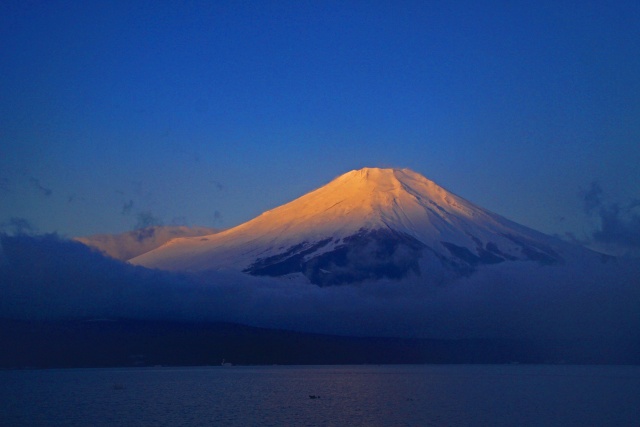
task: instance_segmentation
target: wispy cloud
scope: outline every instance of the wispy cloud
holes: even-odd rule
[[[141,229],[153,226],[159,226],[163,225],[163,221],[159,218],[154,215],[149,211],[144,211],[136,214],[136,223],[134,227],[135,230]]]
[[[36,227],[28,220],[26,218],[16,217],[11,217],[8,222],[0,224],[0,230],[6,233],[11,234],[17,235],[28,234],[32,234],[37,231]]]
[[[223,216],[221,212],[219,210],[215,210],[213,216],[213,225],[219,225],[221,224],[223,220]]]
[[[215,188],[219,191],[223,191],[224,189],[224,188],[223,184],[218,181],[214,180],[210,182],[215,186]]]
[[[53,190],[42,185],[39,180],[33,177],[30,177],[29,182],[33,188],[37,190],[43,195],[47,197],[51,196],[53,194]]]
[[[634,251],[640,250],[640,200],[636,199],[626,203],[616,202],[607,202],[601,185],[596,180],[590,184],[588,189],[582,193],[583,206],[585,213],[597,220],[598,224],[589,237],[590,240],[596,243],[619,246],[621,250]]]
[[[82,196],[79,196],[74,193],[68,196],[67,201],[70,204],[76,202],[84,202],[85,200],[86,199]]]
[[[136,241],[140,243],[148,239],[154,238],[156,231],[155,226],[148,226],[143,228],[139,228],[133,231]]]
[[[601,208],[598,213],[600,220],[600,228],[593,233],[593,236],[596,241],[607,243],[616,243],[635,248],[640,249],[640,200],[635,200],[626,204],[614,203]]]
[[[600,184],[596,181],[593,181],[587,190],[583,192],[582,197],[583,201],[583,205],[585,213],[590,214],[602,207],[603,203],[603,191]]]
[[[130,200],[124,203],[122,207],[121,214],[123,215],[127,215],[131,214],[134,204],[133,200],[130,199]]]

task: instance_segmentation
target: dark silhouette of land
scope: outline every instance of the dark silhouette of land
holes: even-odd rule
[[[224,361],[236,364],[408,364],[437,363],[531,363],[640,364],[640,345],[631,342],[626,349],[608,347],[606,343],[574,342],[524,342],[513,340],[444,340],[423,339],[346,337],[265,329],[226,323],[195,323],[141,320],[101,320],[29,321],[0,319],[0,368],[26,368],[148,366],[161,365],[172,366],[219,365]]]

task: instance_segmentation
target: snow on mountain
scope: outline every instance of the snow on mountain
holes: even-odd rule
[[[216,234],[173,239],[156,249],[132,259],[130,263],[167,270],[196,271],[229,269],[242,271],[254,275],[283,276],[303,274],[310,282],[323,286],[383,278],[397,279],[409,276],[421,276],[435,282],[443,278],[470,274],[483,265],[515,261],[528,261],[543,264],[556,264],[564,261],[562,252],[569,246],[561,241],[517,224],[457,196],[409,169],[364,168],[346,173],[320,188],[238,226]]]
[[[113,258],[125,261],[157,248],[174,238],[208,235],[218,232],[214,228],[200,227],[171,226],[152,226],[119,234],[100,234],[82,237],[78,237],[74,239],[107,255]]]

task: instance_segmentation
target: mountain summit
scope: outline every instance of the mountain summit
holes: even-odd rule
[[[154,250],[133,259],[132,263],[159,269],[190,271],[232,269],[255,275],[282,276],[304,276],[312,283],[323,286],[383,278],[399,279],[411,275],[433,279],[470,274],[480,266],[518,260],[549,264],[561,262],[563,258],[554,247],[559,243],[555,239],[505,219],[453,194],[419,174],[407,169],[364,168],[341,175],[326,185],[295,200],[269,211],[241,225],[213,235],[175,239]]]

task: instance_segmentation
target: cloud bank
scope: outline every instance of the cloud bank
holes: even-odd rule
[[[491,266],[467,278],[440,285],[426,285],[416,278],[403,281],[384,280],[352,286],[319,287],[280,279],[254,277],[231,271],[193,275],[170,273],[133,266],[102,255],[79,243],[54,236],[3,236],[0,269],[0,316],[6,318],[31,319],[75,319],[114,318],[219,321],[239,323],[255,326],[342,335],[416,337],[453,339],[466,338],[507,338],[531,340],[576,339],[615,339],[621,342],[638,341],[640,328],[640,267],[634,262],[612,261],[595,266],[583,265],[577,273],[558,266],[542,267],[531,263]]]

